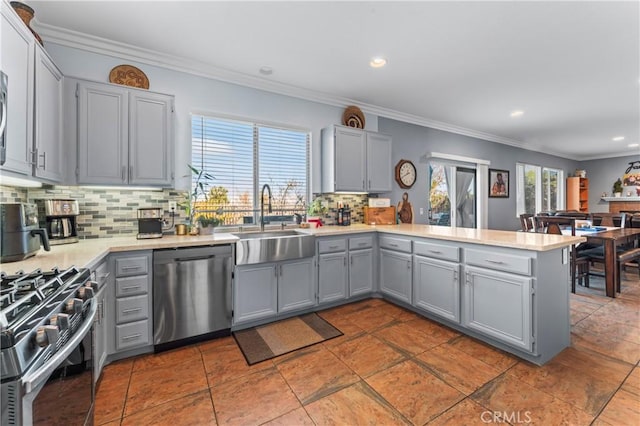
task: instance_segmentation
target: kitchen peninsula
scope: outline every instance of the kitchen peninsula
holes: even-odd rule
[[[370,238],[366,249],[371,255],[371,284],[368,290],[355,296],[347,291],[343,296],[326,303],[316,299],[311,307],[263,318],[262,323],[306,312],[319,310],[368,297],[380,297],[535,363],[542,365],[570,344],[569,293],[569,247],[585,238],[518,232],[403,224],[378,226],[356,225],[348,227],[326,226],[315,229],[298,229],[298,233],[307,233],[316,236],[316,259],[323,256],[323,248],[332,246],[331,255],[345,255],[346,289],[349,285],[347,254],[356,252],[365,235]],[[54,247],[51,252],[40,251],[37,256],[20,262],[1,264],[3,272],[29,271],[35,268],[68,267],[72,265],[94,269],[112,254],[180,247],[232,244],[238,241],[237,237],[227,232],[204,236],[168,236],[153,240],[137,240],[133,237],[84,240],[78,244]],[[321,262],[314,261],[312,284],[321,287]],[[135,354],[153,351],[153,346],[138,347]],[[244,328],[255,324],[236,322],[232,329]],[[112,273],[107,285],[114,285]]]

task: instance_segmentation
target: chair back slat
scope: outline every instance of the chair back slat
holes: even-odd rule
[[[575,218],[566,217],[548,216],[534,216],[535,228],[535,232],[542,233],[562,235],[562,229],[563,227],[571,229],[571,235],[575,236]]]
[[[520,217],[521,226],[521,230],[527,232],[533,229],[534,227],[533,219],[534,215],[532,214],[521,214]]]

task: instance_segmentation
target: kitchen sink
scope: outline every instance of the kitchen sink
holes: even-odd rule
[[[315,256],[315,236],[311,235],[302,234],[292,230],[284,230],[282,231],[248,232],[234,233],[232,234],[240,239],[236,244],[236,264],[241,265],[273,262],[311,257]]]

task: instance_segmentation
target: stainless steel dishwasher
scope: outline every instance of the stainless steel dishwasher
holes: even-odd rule
[[[229,334],[231,325],[231,283],[233,264],[233,247],[229,245],[210,246],[173,249],[154,250],[153,259],[153,306],[154,328],[154,346],[157,351],[171,348],[195,341]]]

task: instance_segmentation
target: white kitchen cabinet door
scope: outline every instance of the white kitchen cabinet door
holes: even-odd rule
[[[318,256],[318,281],[319,303],[324,303],[346,299],[347,297],[347,281],[348,279],[346,261],[347,256],[345,252],[322,254]]]
[[[3,1],[0,5],[1,15],[0,27],[1,51],[1,70],[7,75],[8,81],[7,107],[6,152],[6,163],[0,167],[5,170],[25,175],[32,175],[33,123],[34,89],[34,58],[35,41],[33,36],[11,8],[8,3]]]
[[[64,155],[62,133],[63,111],[62,103],[63,75],[40,46],[36,46],[36,58],[35,75],[36,79],[35,90],[35,159],[34,176],[54,182],[59,182],[63,181],[64,165]]]
[[[392,190],[392,178],[393,170],[391,162],[392,154],[392,140],[390,136],[378,133],[368,132],[366,134],[367,148],[366,156],[367,162],[367,192],[373,193],[388,192]]]
[[[458,323],[460,322],[460,305],[459,264],[450,262],[432,259],[421,256],[414,256],[413,302],[415,306],[429,312]]]
[[[154,93],[146,93],[138,91],[131,91],[129,97],[129,183],[136,185],[146,185],[171,187],[173,183],[173,122],[172,118],[173,112],[173,97],[166,95]]]
[[[78,83],[78,184],[111,184],[120,185],[128,182],[128,89],[97,83],[83,83]]]
[[[316,292],[314,274],[314,258],[307,258],[294,261],[283,262],[278,265],[278,313],[297,310],[314,306],[316,303]]]
[[[233,302],[234,310],[233,323],[236,324],[248,321],[262,319],[272,317],[276,318],[278,305],[277,294],[277,275],[278,271],[277,264],[265,264],[241,266],[236,267],[233,290],[234,294],[234,298]]]
[[[412,277],[412,256],[409,254],[392,251],[384,249],[380,249],[380,287],[382,292],[394,298],[407,303],[411,303]]]
[[[349,252],[349,296],[352,297],[361,294],[369,293],[373,291],[373,249],[364,249],[362,250],[354,250]]]
[[[529,351],[532,351],[532,297],[531,293],[532,283],[531,278],[511,274],[467,266],[465,272],[464,318],[463,323],[467,327],[515,347]]]

